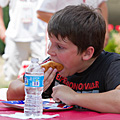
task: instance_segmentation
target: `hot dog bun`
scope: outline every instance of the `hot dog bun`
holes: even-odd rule
[[[42,66],[40,67],[44,67],[45,68],[45,72],[44,70],[45,73],[51,66],[54,70],[55,68],[59,71],[58,72],[62,70],[64,67],[62,64],[54,62],[55,61],[49,61],[40,65]]]

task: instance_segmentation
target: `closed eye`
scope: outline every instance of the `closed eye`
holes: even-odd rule
[[[58,49],[63,49],[65,48],[59,45],[57,45]]]

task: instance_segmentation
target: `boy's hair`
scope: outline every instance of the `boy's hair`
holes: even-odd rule
[[[48,24],[48,32],[49,36],[54,35],[57,39],[59,34],[61,36],[63,40],[67,37],[70,41],[78,47],[78,53],[81,53],[85,51],[89,46],[93,46],[94,48],[94,52],[93,57],[95,57],[99,55],[103,49],[105,36],[106,28],[105,22],[103,17],[102,17],[101,13],[97,11],[99,9],[95,9],[91,7],[89,7],[85,5],[71,5],[73,6],[68,6],[61,10],[55,13],[50,20]]]

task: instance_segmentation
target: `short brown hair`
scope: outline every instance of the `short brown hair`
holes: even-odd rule
[[[71,5],[73,6],[68,6],[61,10],[55,13],[50,20],[48,24],[48,33],[51,37],[51,35],[55,35],[58,39],[58,35],[60,35],[63,39],[66,37],[74,44],[78,47],[78,53],[81,53],[85,51],[89,46],[93,46],[95,51],[94,52],[93,57],[95,57],[99,55],[103,49],[105,36],[106,28],[105,21],[100,12],[96,11],[98,10],[85,5]]]

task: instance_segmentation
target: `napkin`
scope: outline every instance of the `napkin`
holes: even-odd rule
[[[22,119],[36,119],[47,118],[51,118],[59,116],[59,114],[49,115],[44,115],[44,114],[41,116],[36,116],[36,117],[32,115],[30,116],[25,116],[25,114],[23,113],[16,113],[14,114],[0,114],[0,116],[8,117]]]

